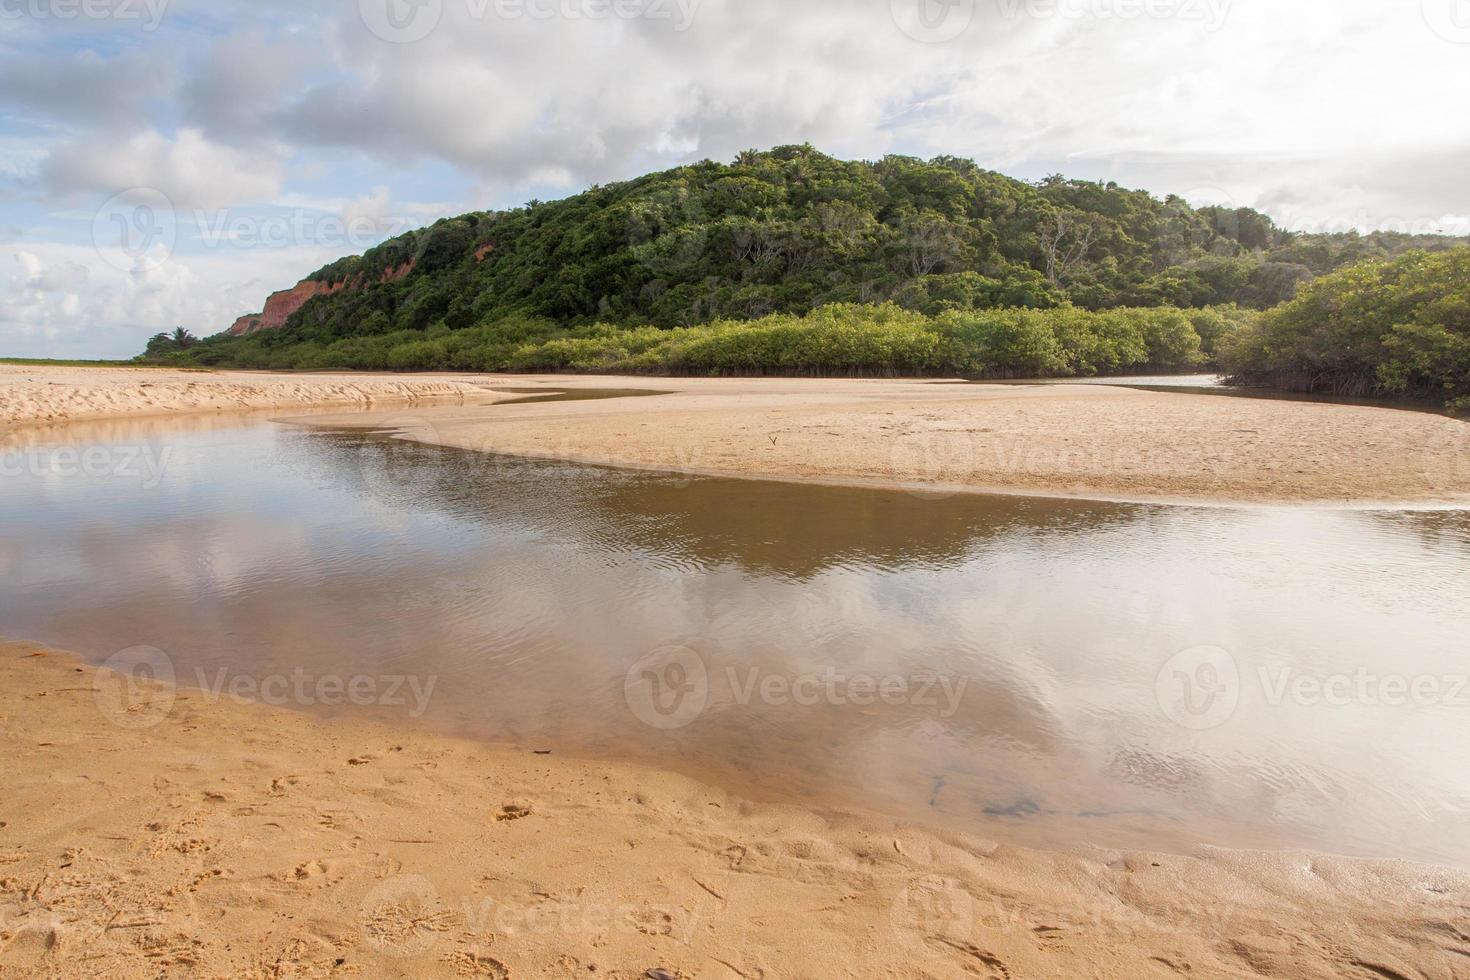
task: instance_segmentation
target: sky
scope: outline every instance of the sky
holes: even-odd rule
[[[200,336],[216,333],[321,265],[446,215],[563,197],[596,184],[703,159],[730,161],[740,150],[806,142],[840,158],[957,155],[1024,180],[1057,173],[1181,195],[1193,203],[1256,206],[1293,230],[1386,229],[1470,234],[1470,0],[55,0],[0,0],[0,357],[132,357],[153,333],[181,326]]]

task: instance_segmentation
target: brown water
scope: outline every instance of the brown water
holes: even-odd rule
[[[262,699],[319,712],[355,711],[539,750],[641,761],[687,772],[762,798],[863,806],[1028,843],[1092,842],[1124,846],[1295,846],[1347,853],[1470,864],[1470,514],[1138,506],[982,496],[929,497],[899,492],[683,477],[482,455],[403,443],[378,434],[315,432],[256,421],[191,433],[118,423],[93,447],[13,449],[0,456],[0,634],[75,650],[99,662],[128,647],[157,647],[180,683],[203,686],[268,680]],[[320,680],[361,683],[359,705],[347,704]]]

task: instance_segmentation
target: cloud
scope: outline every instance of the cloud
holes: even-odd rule
[[[108,324],[131,336],[175,318],[202,333],[218,328],[345,249],[321,215],[377,232],[480,206],[503,206],[707,157],[727,160],[743,149],[806,141],[842,157],[955,154],[1022,178],[1060,172],[1209,202],[1259,206],[1292,227],[1459,227],[1470,210],[1470,118],[1445,107],[1470,85],[1470,41],[1437,6],[1463,0],[964,0],[682,0],[438,0],[399,9],[429,13],[409,43],[369,0],[310,6],[294,0],[171,0],[154,32],[118,18],[60,19],[68,5],[26,4],[27,18],[0,18],[0,225],[25,231],[18,241],[0,231],[1,342],[18,335],[82,338]],[[178,255],[145,284],[107,267],[89,246],[97,203],[135,187],[156,187],[179,211],[181,234],[193,209],[226,209],[227,227],[290,228],[285,245],[241,246],[279,236],[229,234],[206,256]],[[921,1],[951,18],[936,24],[914,16]],[[84,284],[67,279],[70,262],[92,272]],[[41,270],[14,257],[22,243]]]
[[[318,267],[341,254],[313,247],[248,250],[220,247],[201,254],[175,255],[167,261],[140,263],[126,272],[101,261],[91,247],[46,243],[27,243],[24,247],[0,244],[0,356],[130,357],[140,352],[149,336],[182,325],[200,336],[219,332],[244,313],[259,309],[265,294],[295,282],[304,270]]]
[[[223,207],[242,202],[269,200],[280,192],[286,176],[278,154],[270,150],[238,149],[210,141],[200,131],[184,129],[172,140],[152,130],[117,139],[101,136],[57,147],[41,165],[42,178],[52,194],[63,197],[89,191],[112,195],[136,188],[152,188],[162,193],[176,208]]]
[[[361,150],[392,163],[429,157],[446,160],[479,177],[513,185],[558,170],[583,183],[629,176],[639,168],[701,155],[728,156],[747,146],[809,140],[839,151],[889,140],[880,132],[885,118],[927,78],[934,53],[917,50],[895,28],[884,6],[851,7],[819,2],[790,7],[754,0],[742,6],[703,4],[692,29],[679,34],[668,21],[475,18],[468,5],[447,4],[440,28],[416,44],[386,47],[360,24],[340,23],[335,51],[343,73],[313,85],[277,112],[279,127],[294,143]],[[882,74],[871,70],[876,62],[889,66]]]
[[[53,55],[18,55],[6,58],[0,66],[0,103],[24,114],[51,121],[103,125],[111,128],[144,120],[148,101],[170,92],[173,85],[172,66],[162,52],[133,52],[106,59],[91,49],[60,57]]]
[[[1406,160],[1441,150],[1424,136],[1470,138],[1465,122],[1449,124],[1438,100],[1420,97],[1424,91],[1458,91],[1470,86],[1470,58],[1430,30],[1418,11],[1385,7],[1374,0],[1305,0],[1289,5],[1243,0],[1162,0],[1148,5],[1109,0],[976,0],[968,26],[944,43],[924,44],[901,29],[890,2],[707,0],[684,9],[693,16],[685,31],[676,6],[654,4],[671,16],[592,18],[593,0],[506,6],[489,0],[442,0],[434,29],[412,44],[388,43],[353,10],[331,23],[316,76],[288,92],[275,54],[231,40],[221,44],[223,64],[259,61],[278,99],[264,100],[245,66],[189,82],[190,104],[227,106],[236,133],[272,133],[296,147],[361,152],[390,168],[440,160],[502,190],[552,179],[571,185],[629,177],[649,168],[786,142],[809,141],[838,154],[873,156],[889,151],[976,156],[987,165],[1038,177],[1054,161],[1137,185],[1148,170],[1131,170],[1134,159],[1165,156],[1194,169],[1220,159],[1325,160],[1361,150],[1362,120],[1373,118],[1382,143],[1401,145]],[[1302,172],[1301,189],[1316,187],[1322,171]],[[1363,72],[1365,51],[1378,67]],[[1259,192],[1241,183],[1240,197]]]
[[[874,156],[890,151],[974,156],[987,165],[1033,177],[1048,170],[1095,172],[1138,186],[1153,172],[1135,161],[1172,159],[1186,184],[1217,180],[1218,161],[1325,161],[1362,151],[1362,120],[1373,119],[1376,143],[1409,163],[1470,139],[1470,123],[1445,117],[1441,101],[1423,95],[1470,88],[1470,48],[1445,41],[1413,4],[1384,5],[1374,0],[1303,0],[1287,5],[1256,0],[966,0],[941,9],[960,19],[933,44],[918,40],[904,0],[661,0],[632,6],[605,0],[443,0],[406,9],[431,17],[414,43],[393,43],[391,22],[372,16],[375,0],[307,10],[279,4],[229,8],[211,31],[189,31],[210,8],[180,0],[168,19],[171,47],[185,51],[178,70],[145,71],[159,49],[28,59],[6,68],[11,100],[64,119],[108,126],[58,150],[47,171],[52,191],[121,189],[147,170],[160,170],[196,198],[221,198],[181,157],[214,151],[205,168],[252,192],[276,180],[271,154],[362,154],[388,172],[441,162],[502,193],[531,184],[577,184],[629,177],[650,168],[794,141],[809,141],[836,154]],[[165,126],[126,127],[163,90],[183,129],[168,152],[157,146]],[[1328,170],[1312,168],[1261,200],[1313,191]],[[1365,206],[1373,188],[1347,183],[1348,207]],[[123,130],[117,166],[93,159]],[[1244,200],[1266,189],[1242,181],[1228,191]]]
[[[275,139],[276,135],[269,127],[271,111],[287,98],[292,86],[311,68],[316,56],[310,37],[259,31],[227,36],[216,43],[193,66],[187,84],[181,87],[179,98],[185,122],[213,138],[236,143]]]

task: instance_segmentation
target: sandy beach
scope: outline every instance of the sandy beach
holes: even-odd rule
[[[403,438],[474,450],[704,474],[908,487],[937,492],[1007,492],[1113,500],[1235,502],[1349,505],[1456,505],[1470,502],[1470,423],[1425,413],[1383,408],[1140,390],[1106,385],[985,385],[916,381],[552,378],[517,380],[526,389],[644,388],[660,394],[641,398],[416,409],[313,418],[310,425],[398,428]]]
[[[758,803],[669,771],[454,739],[355,716],[333,718],[127,680],[54,651],[0,643],[0,976],[296,976],[677,977],[1465,977],[1470,958],[1470,874],[1408,863],[1205,848],[1166,854],[1076,846],[1044,852],[866,813]],[[393,428],[407,438],[473,449],[735,475],[1107,496],[1333,503],[1454,501],[1470,498],[1464,423],[1406,411],[1134,391],[1110,386],[1064,388],[855,381],[221,375],[3,368],[0,417],[40,438],[105,438],[109,419],[156,419],[159,427],[245,410],[352,404],[375,412],[308,416],[309,423]],[[611,400],[517,402],[536,391],[641,388],[660,394]]]
[[[147,368],[100,368],[0,363],[0,427],[53,425],[85,420],[246,411],[297,406],[343,406],[370,407],[381,403],[412,404],[428,399],[456,399],[477,394],[480,386],[459,378],[426,378],[341,374],[288,375],[245,372],[182,371]]]
[[[297,712],[124,680],[61,655],[11,643],[0,650],[0,974],[19,976],[194,976],[811,977],[1463,976],[1470,949],[1470,878],[1461,873],[1400,863],[1202,849],[1191,856],[1078,848],[1065,854],[1033,851],[959,834],[932,833],[859,812],[827,812],[751,803],[688,779],[644,768],[573,760],[415,733],[353,719],[324,721]]]
[[[134,369],[0,368],[0,424],[29,427],[116,418],[352,405],[349,415],[315,414],[311,424],[396,428],[404,438],[476,450],[709,474],[916,487],[938,492],[995,491],[1127,500],[1422,505],[1470,503],[1470,423],[1426,413],[1383,408],[1147,391],[1104,385],[977,385],[938,381],[794,379],[698,379],[541,376],[406,376],[239,373],[202,374]],[[652,391],[650,397],[507,404],[542,392],[599,390]]]

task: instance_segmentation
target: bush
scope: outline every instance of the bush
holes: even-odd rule
[[[1300,391],[1326,391],[1343,395],[1393,394],[1437,398],[1452,404],[1470,395],[1470,247],[1435,253],[1413,251],[1393,261],[1369,261],[1332,273],[1302,288],[1297,298],[1264,314],[1259,324],[1242,329],[1221,346],[1221,361],[1230,372],[1244,380]]]
[[[718,320],[699,326],[665,328],[598,323],[574,329],[559,329],[543,319],[511,317],[456,331],[440,321],[424,329],[344,338],[328,343],[272,344],[270,334],[235,339],[234,347],[211,347],[209,353],[249,367],[418,371],[430,370],[624,372],[707,375],[776,374],[783,375],[964,376],[978,378],[1050,377],[1189,367],[1199,360],[1201,343],[1189,317],[1174,309],[1117,309],[1094,313],[1077,307],[947,310],[935,316],[891,304],[828,304],[802,315],[778,313],[751,320]]]

